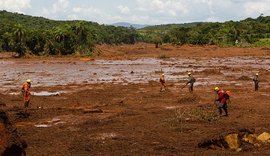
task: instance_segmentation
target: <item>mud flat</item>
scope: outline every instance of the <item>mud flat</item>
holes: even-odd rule
[[[10,117],[10,121],[17,129],[22,139],[26,140],[28,147],[25,151],[29,155],[71,155],[218,155],[266,155],[270,153],[270,147],[268,140],[249,144],[241,139],[251,139],[258,138],[262,134],[269,134],[270,130],[270,104],[270,87],[268,83],[270,79],[269,68],[269,57],[266,50],[255,49],[223,49],[212,47],[173,47],[171,51],[159,49],[155,52],[150,46],[142,44],[134,47],[130,46],[108,47],[102,46],[113,51],[127,52],[117,56],[110,56],[105,52],[101,59],[89,60],[75,58],[61,59],[4,59],[0,60],[0,74],[2,78],[0,93],[0,107],[6,111]],[[213,103],[215,95],[213,88],[217,85],[226,90],[230,90],[232,94],[229,108],[229,118],[217,115],[217,109]],[[22,97],[19,89],[26,78],[31,78],[33,82],[32,90],[33,94],[29,111],[31,116],[22,116]],[[186,75],[187,71],[192,71],[197,79],[194,94],[190,94],[187,88],[181,89],[182,85],[186,82]],[[159,85],[158,81],[161,71],[165,72],[169,91],[159,93]],[[253,86],[251,78],[255,72],[260,72],[261,84],[258,92],[253,91]],[[239,143],[235,148],[233,143],[229,142],[223,143],[229,138],[233,138],[233,142]],[[244,138],[242,135],[243,129],[251,131]],[[159,55],[165,53],[170,58],[160,59]],[[128,54],[129,59],[124,54]]]

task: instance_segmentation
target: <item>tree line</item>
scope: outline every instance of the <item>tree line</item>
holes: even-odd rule
[[[0,51],[10,51],[17,52],[21,57],[28,51],[36,55],[65,55],[77,53],[81,55],[91,55],[94,49],[96,44],[133,44],[136,42],[138,34],[134,28],[128,28],[103,25],[99,25],[98,23],[83,21],[58,21],[50,20],[40,17],[34,17],[20,14],[16,13],[12,13],[5,11],[0,11]]]
[[[253,45],[270,46],[270,16],[264,17],[262,15],[255,19],[250,18],[240,21],[230,21],[222,23],[217,22],[211,23],[202,23],[204,22],[181,24],[174,24],[154,26],[138,30],[142,36],[141,39],[147,42],[161,43],[186,44],[204,45],[209,44],[222,46],[249,45]]]
[[[0,11],[0,51],[9,51],[16,52],[22,57],[26,52],[30,52],[36,55],[65,55],[77,53],[81,55],[92,55],[95,45],[100,44],[133,44],[137,42],[143,42],[159,44],[165,43],[180,44],[180,45],[187,44],[203,45],[210,44],[222,46],[249,45],[270,46],[270,16],[264,17],[262,15],[254,19],[250,18],[240,21],[230,21],[222,23],[215,22],[213,23],[207,23],[201,22],[182,24],[174,24],[151,26],[137,30],[133,28],[118,27],[107,25],[101,25],[95,22],[81,21],[59,21],[51,20],[41,17],[34,17],[26,15],[4,11]]]

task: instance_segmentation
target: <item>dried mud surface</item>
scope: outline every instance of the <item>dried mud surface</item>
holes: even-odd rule
[[[199,148],[198,144],[204,140],[216,137],[243,129],[252,129],[255,133],[270,132],[270,103],[270,88],[269,84],[270,76],[269,48],[235,48],[199,47],[181,46],[183,47],[164,46],[155,50],[154,45],[140,44],[132,46],[100,46],[101,52],[100,56],[93,59],[83,58],[46,58],[12,59],[7,57],[0,59],[1,76],[0,107],[6,111],[28,146],[26,150],[27,155],[175,155],[266,155],[270,153],[270,145],[266,144],[246,151],[238,152],[220,149],[214,150]],[[219,116],[213,103],[215,96],[212,88],[217,85],[232,92],[231,101],[229,108],[229,117]],[[33,94],[30,109],[30,116],[26,117],[20,114],[22,110],[22,97],[19,92],[21,85],[26,78],[33,79],[32,90]],[[187,88],[181,89],[186,80],[187,71],[193,71],[196,81],[194,94],[190,94]],[[165,72],[169,91],[159,92],[159,78],[161,70]],[[260,72],[261,84],[258,92],[253,91],[253,86],[251,78],[255,72]]]

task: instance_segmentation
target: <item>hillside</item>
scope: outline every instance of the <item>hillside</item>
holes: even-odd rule
[[[152,41],[158,43],[164,43],[187,44],[197,44],[202,45],[207,44],[211,44],[223,46],[243,46],[247,45],[252,46],[252,45],[261,46],[270,46],[269,37],[270,39],[270,16],[262,17],[264,16],[260,16],[255,19],[250,18],[240,21],[228,21],[223,23],[213,22],[206,22],[208,23],[201,22],[189,23],[181,24],[172,24],[153,26],[146,27],[139,30],[140,33],[145,41]]]
[[[14,51],[22,55],[27,51],[39,55],[57,55],[75,54],[92,55],[96,44],[132,44],[139,42],[155,43],[157,45],[163,43],[182,44],[205,45],[234,46],[270,46],[270,16],[265,17],[261,16],[255,19],[250,18],[240,21],[230,21],[222,23],[200,22],[177,24],[169,24],[165,25],[149,26],[139,29],[134,29],[139,26],[129,27],[132,25],[128,23],[122,23],[114,24],[119,26],[103,25],[93,22],[79,20],[71,21],[60,21],[52,20],[41,17],[37,17],[4,11],[0,11],[0,51]]]
[[[41,17],[35,17],[16,13],[12,13],[5,11],[0,11],[0,26],[1,24],[0,33],[0,51],[16,51],[19,53],[29,50],[36,54],[44,53],[51,54],[71,54],[75,52],[82,51],[89,51],[89,55],[90,54],[95,44],[100,44],[104,43],[109,44],[119,44],[123,43],[130,44],[135,42],[137,34],[135,30],[130,28],[110,26],[106,25],[100,25],[97,23],[86,21],[59,21],[51,20]]]
[[[117,22],[119,23],[114,23],[111,25],[116,26],[120,26],[130,28],[131,27],[137,29],[141,29],[146,27],[149,25],[135,24],[124,22]]]

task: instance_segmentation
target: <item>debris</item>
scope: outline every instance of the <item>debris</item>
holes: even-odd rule
[[[241,151],[240,146],[240,142],[238,138],[238,134],[230,134],[226,136],[225,135],[224,139],[227,143],[230,149],[238,151]]]
[[[264,132],[258,136],[257,139],[257,140],[261,141],[265,143],[268,143],[266,142],[270,143],[270,134],[266,132]]]
[[[234,150],[238,152],[243,151],[248,151],[254,148],[259,147],[264,144],[261,143],[270,143],[270,134],[265,132],[258,136],[250,131],[250,130],[245,129],[240,131],[236,133],[230,133],[224,136],[220,136],[215,139],[211,139],[203,141],[197,145],[201,148],[216,149],[230,149]]]
[[[257,138],[256,134],[249,134],[245,135],[242,139],[244,141],[248,143],[255,144],[257,142]]]
[[[85,109],[84,108],[83,113],[103,113],[103,110],[99,109]]]

